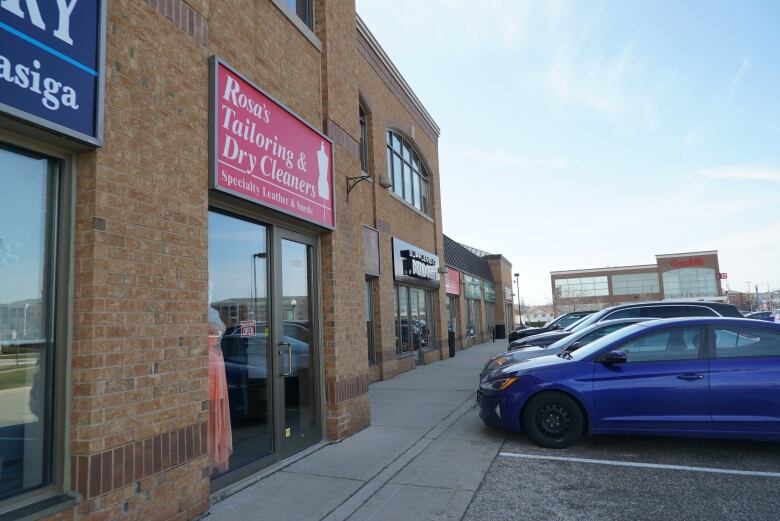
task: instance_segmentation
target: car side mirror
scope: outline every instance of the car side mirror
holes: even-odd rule
[[[553,324],[550,329],[552,330],[556,330],[560,329],[560,325],[558,324]]]
[[[610,352],[605,355],[601,358],[601,362],[607,365],[612,365],[626,363],[628,359],[626,352],[622,349],[618,349]]]
[[[568,352],[572,352],[575,351],[580,348],[584,345],[581,341],[577,341],[570,345],[567,349]]]

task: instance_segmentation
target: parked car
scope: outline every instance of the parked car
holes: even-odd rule
[[[510,351],[520,349],[524,349],[532,346],[545,347],[553,343],[570,335],[573,331],[578,330],[579,324],[585,321],[589,316],[585,316],[565,328],[537,334],[516,340],[510,343],[509,348]]]
[[[776,391],[780,376],[780,325],[758,320],[708,317],[655,320],[631,325],[605,336],[574,352],[526,360],[496,369],[483,378],[478,389],[480,416],[486,424],[526,433],[536,444],[551,448],[561,448],[574,444],[584,433],[742,438],[780,441],[780,394]]]
[[[743,318],[735,305],[716,302],[694,301],[656,301],[614,306],[589,315],[579,322],[563,330],[529,337],[510,343],[509,350],[522,349],[535,345],[548,345],[580,329],[601,321],[622,318],[666,318],[696,316],[717,316]]]
[[[594,311],[581,311],[564,314],[558,317],[541,327],[519,329],[509,333],[507,338],[510,343],[515,340],[528,336],[537,334],[566,328],[573,323],[590,314]]]
[[[630,318],[628,319],[608,320],[596,323],[563,338],[547,346],[533,346],[525,349],[505,352],[495,356],[488,360],[480,374],[480,380],[489,372],[503,365],[514,363],[527,359],[560,354],[566,351],[574,351],[608,334],[638,322],[650,320],[646,318]]]
[[[749,318],[753,319],[770,321],[771,322],[775,321],[772,311],[756,311],[745,314],[745,318]]]

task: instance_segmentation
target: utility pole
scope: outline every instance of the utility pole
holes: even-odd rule
[[[517,291],[518,309],[519,325],[521,329],[523,327],[522,318],[522,312],[520,306],[520,302],[519,281],[519,273],[514,273],[514,275]]]
[[[753,310],[752,304],[750,296],[751,296],[751,283],[749,280],[747,283],[746,281],[747,290],[746,294],[747,294],[748,303],[749,307],[749,311],[752,312]]]

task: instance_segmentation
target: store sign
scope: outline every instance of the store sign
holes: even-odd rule
[[[513,294],[512,290],[510,286],[505,285],[503,286],[504,292],[504,298],[506,302],[513,302]]]
[[[439,270],[439,258],[435,255],[404,241],[394,238],[392,240],[393,247],[394,275],[396,281],[403,281],[436,288],[440,287],[438,268]]]
[[[446,292],[447,294],[456,295],[460,295],[461,293],[460,282],[461,284],[461,272],[452,268],[448,268],[445,278]]]
[[[465,274],[463,275],[464,285],[464,294],[465,298],[474,299],[482,299],[481,284],[481,279]]]
[[[334,207],[332,143],[328,138],[261,90],[216,57],[211,58],[211,178],[212,188],[223,191],[330,229],[335,227]]]
[[[722,273],[718,273],[718,279],[722,280],[726,280],[728,277],[727,273],[721,272]]]
[[[676,268],[689,267],[704,266],[704,259],[700,257],[693,257],[695,258],[681,259],[676,259],[671,261],[671,266]]]
[[[485,281],[483,286],[484,296],[484,300],[487,302],[496,302],[496,297],[495,284],[491,282]]]
[[[103,67],[105,24],[105,0],[1,0],[0,5],[0,113],[19,119],[93,145],[100,145],[102,140]]]
[[[256,335],[256,323],[253,319],[248,321],[240,321],[240,338],[252,337]]]

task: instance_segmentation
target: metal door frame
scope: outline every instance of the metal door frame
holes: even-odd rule
[[[315,385],[317,420],[319,424],[320,441],[326,438],[325,430],[324,375],[322,371],[323,348],[321,284],[321,228],[295,219],[282,217],[275,212],[227,195],[210,191],[208,211],[214,211],[235,218],[266,226],[268,230],[268,245],[270,252],[268,260],[269,314],[269,324],[274,324],[276,313],[276,290],[277,278],[274,271],[277,265],[276,236],[288,234],[302,238],[304,242],[313,246],[312,263],[313,280],[312,289],[312,316],[313,340],[315,344],[313,364],[317,381]],[[272,425],[270,429],[272,451],[269,455],[211,480],[210,489],[212,494],[229,493],[231,487],[240,486],[239,482],[251,481],[253,475],[282,460],[290,455],[282,455],[277,439],[281,431],[281,427],[277,428],[278,398],[277,382],[279,378],[275,376],[271,389],[271,405],[270,409]],[[273,357],[272,364],[275,375],[277,372],[277,357]],[[276,327],[272,327],[274,350],[276,347]]]

